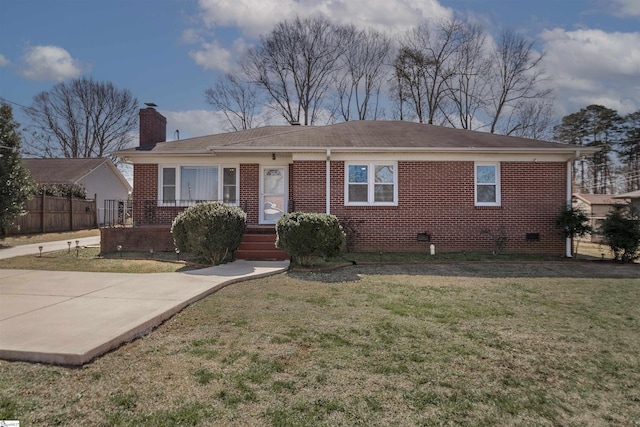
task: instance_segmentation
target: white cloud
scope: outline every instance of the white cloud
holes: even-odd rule
[[[640,33],[605,32],[600,30],[585,30],[567,31],[563,29],[546,30],[540,35],[546,51],[545,65],[554,85],[558,90],[559,99],[566,99],[571,105],[565,106],[574,111],[593,103],[599,103],[610,108],[616,108],[623,114],[640,109]]]
[[[267,34],[278,22],[298,16],[303,17],[322,14],[334,22],[345,24],[353,24],[359,27],[369,27],[392,33],[404,32],[427,18],[450,17],[453,10],[441,6],[437,0],[399,0],[391,2],[386,0],[199,0],[200,16],[205,28],[189,28],[183,32],[182,39],[185,43],[199,44],[199,47],[191,51],[190,55],[196,63],[206,69],[215,69],[230,73],[235,65],[235,60],[246,48],[247,40],[255,40],[261,35]],[[238,31],[242,38],[236,39],[231,47],[220,43],[213,32],[221,28],[232,28]]]
[[[28,79],[42,81],[63,81],[70,78],[78,77],[83,71],[80,62],[72,58],[68,51],[58,46],[35,46],[28,49],[22,60],[23,66],[21,70],[21,74]]]
[[[8,66],[10,63],[11,62],[7,59],[1,54],[0,55],[0,67]]]
[[[195,63],[201,66],[205,69],[218,70],[225,72],[231,72],[235,64],[231,50],[228,49],[219,44],[217,40],[210,42],[203,42],[198,50],[191,50],[189,53]]]
[[[178,140],[176,130],[178,130],[180,139],[190,138],[194,137],[219,133],[224,132],[220,123],[222,113],[203,110],[189,110],[185,111],[160,111],[167,119],[167,134],[168,140]]]
[[[627,17],[640,16],[640,1],[636,0],[610,0],[613,7],[612,11],[613,15],[620,17]]]
[[[341,23],[349,23],[362,27],[371,27],[392,32],[404,31],[426,18],[450,17],[453,11],[440,5],[437,0],[400,0],[394,1],[380,0],[218,0],[199,0],[202,18],[209,27],[238,27],[243,35],[249,38],[255,38],[270,31],[276,23],[299,16],[303,17],[321,13],[333,21]]]

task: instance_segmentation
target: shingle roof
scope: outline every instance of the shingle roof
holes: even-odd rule
[[[626,201],[620,198],[616,198],[616,195],[595,194],[591,194],[575,193],[574,196],[592,205],[613,205],[617,204],[626,203]]]
[[[631,198],[635,199],[636,198],[640,198],[640,190],[630,192],[621,194],[614,197],[614,198],[618,199],[623,198]]]
[[[76,183],[85,176],[108,160],[109,159],[103,158],[24,158],[23,161],[26,167],[29,169],[34,180],[39,183]]]
[[[293,151],[316,149],[403,149],[412,150],[449,149],[453,150],[472,149],[513,149],[558,150],[575,149],[564,144],[437,126],[404,121],[350,121],[326,126],[270,126],[236,132],[218,134],[156,144],[149,152],[156,154],[167,153],[191,153],[215,151],[289,149]],[[119,152],[122,156],[137,150],[132,149]]]

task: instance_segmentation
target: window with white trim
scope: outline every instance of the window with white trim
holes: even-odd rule
[[[354,205],[358,206],[371,205],[383,205],[392,206],[397,205],[397,163],[369,162],[354,162],[345,164],[345,205]]]
[[[501,206],[500,173],[500,163],[496,162],[475,162],[475,206]]]
[[[159,169],[159,181],[160,203],[166,204],[187,205],[203,201],[221,201],[228,204],[237,204],[238,198],[238,168],[218,165],[211,166],[164,166]]]

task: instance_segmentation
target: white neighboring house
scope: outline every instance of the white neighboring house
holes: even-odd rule
[[[606,216],[613,210],[615,205],[621,205],[629,203],[629,197],[623,197],[624,195],[587,194],[586,194],[573,193],[573,202],[575,206],[581,209],[588,215],[591,220],[590,224],[594,231],[588,238],[595,243],[602,243],[602,236],[599,230]]]
[[[613,198],[620,199],[630,199],[632,205],[636,207],[638,209],[640,209],[640,190],[636,190],[628,193],[621,194]]]
[[[24,164],[30,171],[34,181],[38,183],[61,184],[78,184],[86,188],[88,198],[96,198],[96,203],[98,215],[98,224],[104,224],[105,200],[127,200],[133,188],[109,158],[23,158]]]

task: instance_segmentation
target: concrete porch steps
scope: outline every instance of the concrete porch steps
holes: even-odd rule
[[[275,247],[276,234],[274,228],[259,228],[253,229],[249,228],[245,234],[239,248],[235,253],[235,259],[254,260],[289,260],[290,256],[286,252]]]

